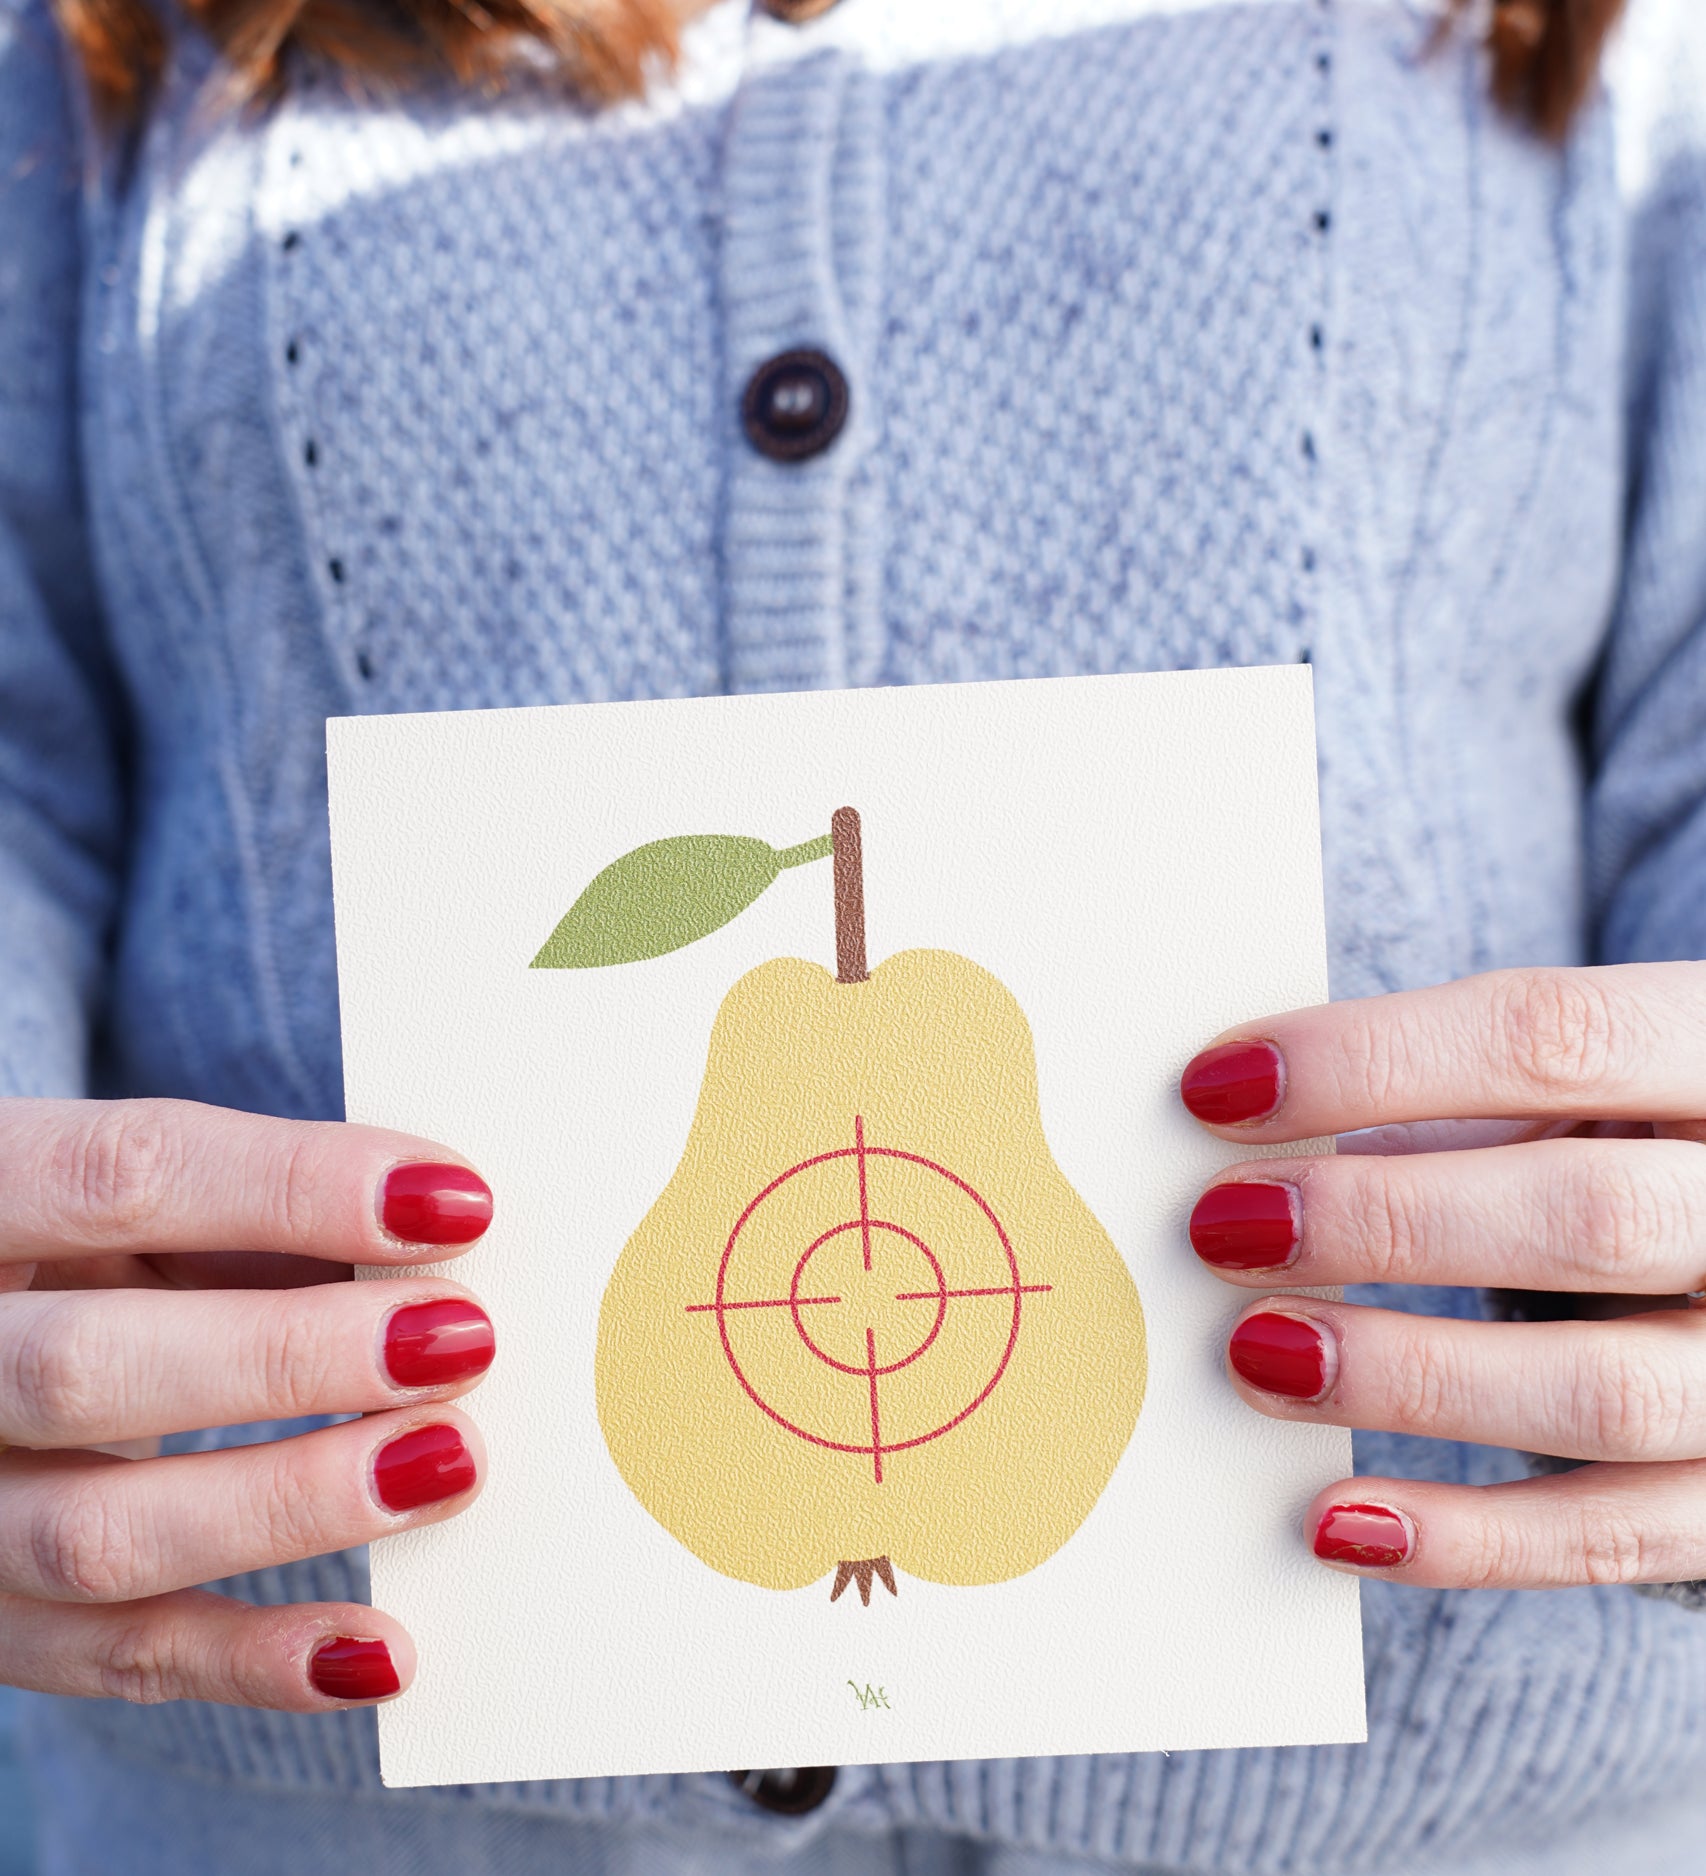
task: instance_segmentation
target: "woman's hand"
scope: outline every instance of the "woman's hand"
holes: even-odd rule
[[[1706,1311],[1680,1306],[1706,1276],[1706,964],[1501,972],[1427,990],[1321,1007],[1239,1027],[1192,1061],[1181,1082],[1185,1105],[1224,1139],[1264,1144],[1462,1116],[1520,1124],[1457,1133],[1501,1142],[1445,1151],[1451,1132],[1419,1128],[1358,1143],[1336,1158],[1268,1158],[1233,1166],[1201,1197],[1190,1222],[1196,1252],[1227,1281],[1270,1293],[1244,1313],[1229,1339],[1229,1373],[1248,1403],[1271,1416],[1488,1443],[1594,1463],[1566,1473],[1479,1489],[1372,1477],[1343,1482],[1316,1497],[1305,1524],[1316,1554],[1327,1562],[1429,1586],[1540,1586],[1692,1580],[1706,1575]],[[1642,1312],[1613,1319],[1520,1323],[1442,1320],[1285,1294],[1287,1288],[1370,1282],[1634,1294]]]
[[[437,1262],[478,1237],[491,1217],[491,1194],[475,1173],[434,1144],[366,1127],[286,1122],[174,1101],[64,1102],[0,1101],[0,1443],[0,1681],[45,1691],[154,1700],[186,1697],[307,1712],[396,1693],[413,1677],[413,1647],[398,1623],[360,1604],[257,1608],[189,1586],[227,1575],[325,1553],[456,1514],[479,1488],[484,1455],[474,1426],[447,1404],[482,1375],[494,1354],[491,1322],[461,1287],[434,1277],[352,1284],[350,1266]],[[279,1442],[204,1454],[128,1459],[90,1449],[230,1423],[350,1412],[367,1417]]]

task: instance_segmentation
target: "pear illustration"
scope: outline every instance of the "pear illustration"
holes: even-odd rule
[[[859,816],[840,808],[828,838],[785,849],[719,835],[655,842],[618,861],[590,884],[533,962],[569,969],[662,954],[725,924],[787,868],[833,853],[838,974],[790,957],[762,963],[733,984],[715,1018],[699,1100],[679,1166],[618,1257],[602,1301],[594,1364],[600,1426],[617,1470],[652,1517],[713,1570],[757,1586],[786,1591],[833,1574],[832,1601],[853,1583],[868,1606],[874,1581],[897,1594],[896,1570],[946,1586],[997,1583],[1030,1572],[1064,1545],[1091,1512],[1133,1434],[1147,1377],[1143,1312],[1125,1260],[1055,1162],[1043,1131],[1031,1029],[1011,992],[971,959],[934,948],[904,951],[867,971]]]

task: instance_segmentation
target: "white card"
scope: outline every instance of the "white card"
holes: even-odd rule
[[[327,726],[348,1116],[453,1145],[495,1188],[496,1222],[446,1273],[474,1288],[497,1322],[499,1359],[467,1404],[490,1448],[489,1483],[464,1515],[374,1546],[374,1598],[417,1638],[418,1680],[378,1717],[386,1783],[401,1786],[763,1766],[1355,1741],[1365,1737],[1357,1582],[1308,1556],[1299,1521],[1313,1493],[1352,1470],[1349,1435],[1255,1415],[1224,1379],[1223,1340],[1242,1299],[1190,1252],[1184,1223],[1202,1184],[1239,1155],[1191,1122],[1176,1096],[1181,1067],[1223,1027],[1327,997],[1310,673],[1276,668],[348,719]]]

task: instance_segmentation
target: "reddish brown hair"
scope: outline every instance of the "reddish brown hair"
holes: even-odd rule
[[[570,88],[598,100],[638,94],[652,72],[674,66],[682,18],[704,0],[185,0],[186,9],[224,54],[240,98],[266,97],[281,90],[290,60],[304,58],[359,78],[393,81],[428,72],[447,72],[463,83],[498,83],[520,40],[541,46]],[[1488,37],[1494,94],[1505,107],[1550,139],[1561,139],[1594,82],[1603,45],[1624,0],[1493,0]],[[135,117],[145,101],[163,60],[164,36],[147,0],[53,0],[60,25],[82,60],[98,105],[111,120]],[[1466,14],[1473,0],[1450,0],[1454,14]]]
[[[1562,139],[1594,83],[1604,45],[1623,8],[1624,0],[1494,0],[1488,33],[1493,93],[1502,105],[1554,142]],[[1463,12],[1470,0],[1453,0],[1454,11]]]

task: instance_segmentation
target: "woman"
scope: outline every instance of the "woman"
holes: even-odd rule
[[[1080,1859],[1188,1871],[1694,1870],[1706,1809],[1706,1621],[1644,1588],[1706,1576],[1706,1320],[1680,1306],[1706,1279],[1698,1233],[1706,1019],[1706,951],[1706,35],[1692,0],[1638,0],[1600,85],[1612,0],[1518,0],[1449,22],[1416,0],[722,1],[676,38],[669,0],[195,0],[153,13],[129,0],[19,0],[0,28],[0,949],[0,1248],[9,1289],[0,1329],[0,1676],[73,1699],[34,1710],[48,1870],[1069,1869]],[[364,1600],[358,1544],[464,1508],[488,1463],[456,1401],[493,1357],[491,1324],[457,1284],[339,1285],[350,1264],[435,1262],[483,1230],[492,1199],[455,1147],[341,1126],[321,736],[327,714],[1305,659],[1316,665],[1336,1004],[1208,1038],[1182,1089],[1203,1124],[1263,1147],[1330,1130],[1427,1152],[1251,1162],[1216,1182],[1192,1222],[1198,1254],[1251,1297],[1229,1343],[1229,1376],[1257,1412],[1358,1426],[1362,1472],[1310,1507],[1298,1543],[1367,1578],[1368,1747],[847,1769],[383,1794],[366,1712],[412,1677],[410,1638]],[[1206,1571],[1236,1504],[1178,1508],[1180,1566]],[[1292,1285],[1374,1281],[1355,1304],[1320,1303]],[[1532,1479],[1523,1451],[1592,1464]],[[91,1452],[166,1434],[166,1457]]]

